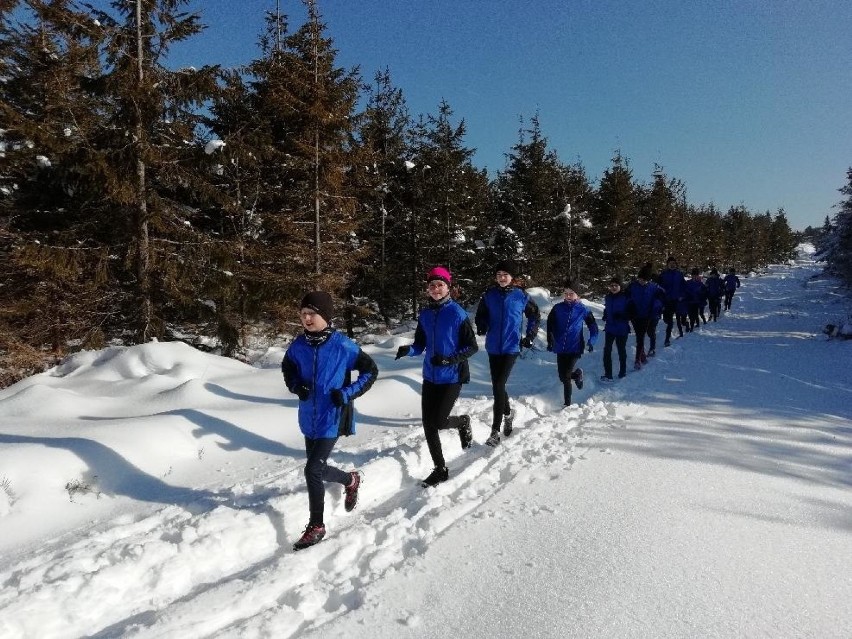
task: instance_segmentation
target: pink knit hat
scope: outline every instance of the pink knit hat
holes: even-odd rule
[[[430,281],[437,280],[444,281],[448,286],[451,285],[451,275],[448,269],[441,266],[436,266],[429,271],[426,278],[427,282],[432,282]]]

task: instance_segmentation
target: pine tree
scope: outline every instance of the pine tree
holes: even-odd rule
[[[793,258],[797,241],[794,233],[790,227],[783,208],[779,208],[771,223],[769,242],[769,261],[785,261]]]
[[[829,269],[841,277],[848,284],[852,284],[852,166],[847,170],[847,183],[838,190],[847,198],[837,204],[838,212],[834,217],[830,228],[820,247],[820,257],[828,262]]]
[[[430,114],[413,126],[412,156],[409,177],[413,198],[407,230],[404,234],[411,256],[406,265],[405,282],[410,292],[412,308],[415,312],[423,293],[423,279],[428,268],[441,263],[456,273],[457,283],[462,284],[480,265],[473,234],[480,227],[481,217],[487,201],[488,182],[485,172],[474,167],[472,161],[474,150],[463,145],[467,127],[463,120],[457,125],[452,124],[453,111],[446,101],[441,101],[437,115]]]
[[[538,114],[531,119],[530,128],[519,131],[519,140],[509,153],[507,168],[497,176],[497,190],[499,197],[495,203],[505,228],[512,229],[523,241],[523,246],[515,245],[514,252],[523,264],[534,282],[544,285],[558,286],[560,278],[557,274],[563,259],[563,251],[569,246],[571,229],[565,214],[569,202],[568,173],[553,150],[548,149],[548,143],[542,132]],[[511,236],[503,239],[503,244],[508,244]]]
[[[368,89],[368,102],[359,127],[359,143],[365,170],[360,199],[369,222],[362,231],[361,238],[371,246],[373,259],[367,267],[362,268],[355,280],[358,284],[355,294],[375,299],[386,322],[392,314],[401,315],[409,299],[404,288],[397,285],[399,265],[405,263],[408,247],[404,238],[408,215],[412,204],[408,139],[411,135],[411,121],[401,89],[393,87],[388,69],[375,75],[374,85]]]
[[[597,271],[588,285],[598,285],[610,274],[631,272],[636,265],[646,260],[646,256],[638,251],[637,220],[638,216],[639,194],[628,163],[619,151],[612,159],[612,166],[605,171],[601,179],[592,208],[592,219],[595,235],[590,249],[597,259]]]
[[[213,194],[207,190],[209,182],[199,169],[201,152],[195,132],[200,121],[199,106],[215,92],[215,67],[170,71],[165,65],[165,57],[174,44],[196,35],[202,28],[199,14],[182,11],[188,0],[116,0],[110,4],[113,12],[96,11],[92,13],[104,30],[104,72],[90,83],[104,110],[101,133],[90,140],[92,162],[98,164],[103,195],[99,213],[118,218],[128,271],[117,277],[131,277],[134,304],[126,309],[136,326],[136,339],[142,341],[163,333],[169,316],[180,317],[192,307],[199,311],[204,302],[196,298],[196,287],[204,272],[210,247],[203,234],[193,225],[200,205]]]
[[[640,232],[641,246],[639,252],[645,255],[647,260],[664,263],[668,255],[675,254],[680,255],[683,250],[682,239],[685,234],[683,211],[678,204],[684,200],[685,187],[682,182],[674,178],[669,179],[660,165],[655,165],[652,186],[645,192],[642,205],[643,219]]]
[[[361,253],[357,237],[360,225],[353,193],[351,168],[353,159],[354,111],[359,96],[360,80],[357,70],[345,71],[336,66],[336,52],[331,39],[325,36],[326,25],[322,22],[315,0],[303,0],[308,10],[308,21],[298,30],[284,39],[281,54],[282,83],[277,88],[283,92],[275,97],[279,102],[282,128],[281,150],[290,155],[286,169],[290,209],[298,222],[311,226],[310,265],[314,286],[340,291],[344,288],[347,273],[356,265]]]
[[[589,211],[594,201],[594,191],[587,177],[586,171],[579,161],[574,164],[563,168],[561,177],[565,208],[556,218],[556,225],[549,251],[555,258],[550,265],[549,281],[558,288],[566,277],[583,281],[590,279],[596,271],[594,261],[586,249],[591,243],[594,231],[592,223],[589,218]]]
[[[728,268],[734,268],[739,271],[744,268],[747,257],[746,245],[750,241],[751,225],[751,219],[749,211],[742,205],[730,207],[723,219],[723,233],[725,245],[725,259],[728,263]]]
[[[113,294],[105,287],[110,248],[105,226],[94,221],[89,211],[101,193],[91,183],[92,168],[86,160],[86,149],[93,133],[99,129],[99,105],[81,85],[83,79],[99,73],[99,27],[68,0],[32,1],[25,3],[30,12],[17,21],[5,8],[0,14],[3,90],[0,100],[0,119],[4,126],[5,166],[2,177],[0,204],[0,255],[5,285],[0,292],[7,332],[38,349],[47,344],[59,356],[70,343],[99,346],[103,337],[99,327],[108,321]]]

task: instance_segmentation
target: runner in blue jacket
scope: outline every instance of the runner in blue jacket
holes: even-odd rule
[[[679,269],[677,261],[674,256],[669,256],[666,265],[666,269],[659,275],[659,283],[665,291],[666,295],[666,299],[665,306],[663,310],[663,319],[666,325],[666,329],[665,346],[670,346],[675,317],[677,317],[680,337],[683,333],[681,326],[680,315],[678,312],[678,302],[682,302],[684,294],[683,289],[685,282],[683,274]]]
[[[572,389],[572,379],[579,390],[583,387],[583,372],[581,368],[573,369],[582,356],[585,346],[583,331],[584,324],[588,327],[589,335],[588,351],[592,352],[598,338],[599,331],[593,313],[582,303],[576,291],[577,283],[567,279],[564,286],[564,300],[553,306],[547,318],[547,349],[557,354],[557,370],[559,379],[563,385],[564,406],[571,405]]]
[[[327,292],[315,291],[303,297],[300,308],[300,318],[304,331],[289,346],[282,361],[282,370],[287,388],[299,398],[298,423],[305,440],[307,461],[305,471],[310,509],[310,519],[301,538],[294,544],[294,551],[316,544],[327,534],[324,522],[324,482],[341,483],[345,488],[344,510],[351,511],[356,507],[361,477],[357,471],[346,472],[328,464],[327,460],[339,436],[354,434],[354,413],[353,400],[367,391],[373,385],[378,373],[375,363],[358,345],[332,327],[333,305],[331,296]],[[359,373],[354,383],[350,377],[353,370]]]
[[[739,278],[736,275],[735,269],[731,268],[724,279],[724,296],[725,310],[729,310],[731,307],[732,299],[737,288],[741,286]]]
[[[701,311],[701,308],[706,302],[708,294],[706,285],[703,283],[699,268],[693,268],[691,272],[691,279],[685,283],[685,299],[687,303],[688,319],[688,330],[691,331],[700,326],[699,316]]]
[[[502,422],[504,436],[511,434],[514,415],[511,408],[506,387],[509,376],[522,347],[531,348],[540,324],[540,312],[537,305],[524,290],[514,285],[514,276],[520,274],[517,264],[509,259],[498,263],[495,268],[496,285],[490,287],[480,299],[475,317],[477,335],[486,335],[485,346],[489,359],[493,396],[493,417],[490,435],[485,444],[492,446],[500,444],[500,428]],[[527,320],[525,336],[521,338],[524,316]]]
[[[605,341],[603,356],[604,374],[600,381],[609,382],[613,381],[612,360],[612,346],[616,344],[619,360],[619,370],[618,377],[623,379],[626,375],[626,362],[627,358],[626,345],[630,329],[630,319],[635,313],[634,303],[626,292],[622,290],[622,285],[619,278],[613,276],[608,283],[609,292],[604,299],[604,309],[603,314]]]
[[[652,267],[650,263],[646,263],[639,271],[635,280],[628,286],[627,293],[633,304],[632,322],[636,339],[636,350],[634,368],[638,371],[647,361],[647,357],[655,355],[656,339],[656,329],[661,313],[666,301],[666,294],[663,288],[652,281]],[[644,343],[646,334],[649,339],[649,349],[646,354]]]
[[[705,282],[707,289],[707,293],[709,306],[710,316],[713,321],[717,321],[721,310],[721,299],[724,292],[724,284],[718,273],[717,268],[712,268]]]
[[[472,440],[472,432],[469,415],[449,416],[460,394],[462,385],[469,382],[470,377],[467,359],[478,351],[474,330],[467,313],[450,295],[451,277],[449,270],[440,266],[432,269],[427,275],[427,293],[430,301],[420,312],[413,345],[399,346],[396,358],[424,355],[421,405],[423,426],[434,469],[422,483],[424,487],[433,486],[447,480],[449,475],[443,454],[439,431],[446,429],[457,429],[462,449],[468,448]]]

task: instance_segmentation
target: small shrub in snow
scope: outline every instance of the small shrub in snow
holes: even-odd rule
[[[65,484],[65,488],[69,495],[70,502],[73,502],[76,495],[82,495],[94,493],[98,499],[101,493],[89,483],[82,480],[73,480]],[[93,478],[96,479],[97,475]]]
[[[14,501],[16,497],[11,485],[11,481],[8,477],[4,477],[0,478],[0,492],[6,495],[10,503]]]

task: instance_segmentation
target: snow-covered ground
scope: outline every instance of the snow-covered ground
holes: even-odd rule
[[[472,358],[472,378],[456,408],[473,416],[475,445],[463,453],[454,431],[442,436],[452,478],[433,490],[418,486],[432,468],[419,422],[419,360],[392,358],[412,334],[377,337],[365,348],[378,362],[381,378],[358,403],[359,434],[341,440],[331,459],[337,466],[360,469],[365,477],[358,509],[345,514],[340,487],[328,487],[326,509],[327,540],[297,554],[291,548],[307,521],[302,439],[295,422],[296,398],[287,393],[278,368],[282,351],[270,352],[256,368],[173,343],[79,353],[60,366],[0,392],[0,637],[518,637],[851,637],[852,621],[852,341],[828,340],[821,329],[848,317],[849,300],[834,281],[812,277],[821,270],[805,257],[744,280],[730,313],[662,349],[646,368],[609,387],[596,383],[602,368],[599,350],[582,358],[587,383],[574,397],[578,404],[563,411],[553,355],[538,350],[519,360],[509,384],[517,405],[516,432],[496,450],[484,446],[490,423],[488,364],[483,352]],[[545,314],[554,301],[535,291]]]

